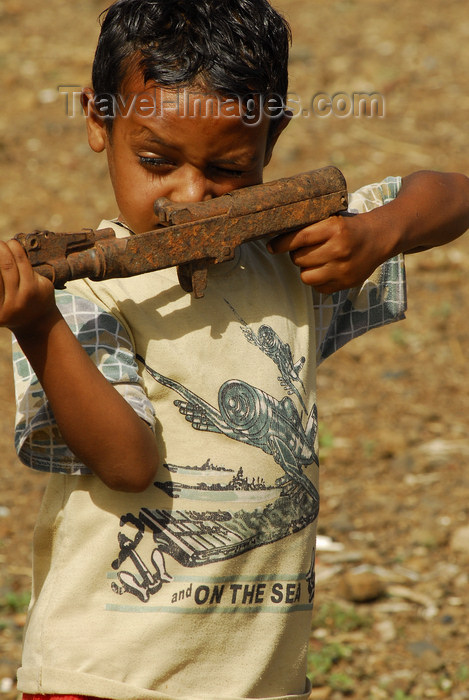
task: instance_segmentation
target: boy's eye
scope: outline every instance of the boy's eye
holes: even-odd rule
[[[217,166],[213,168],[215,169],[214,170],[222,175],[234,178],[240,178],[245,174],[244,171],[240,170],[236,170],[228,168]]]
[[[174,164],[166,159],[162,158],[153,157],[147,156],[139,156],[139,160],[142,165],[154,168],[169,167]]]
[[[140,164],[150,169],[156,169],[160,170],[165,169],[170,169],[176,167],[176,163],[163,157],[149,156],[142,156],[138,156]],[[208,167],[210,168],[215,177],[233,178],[233,179],[242,177],[246,174],[244,170],[238,170],[216,165]]]

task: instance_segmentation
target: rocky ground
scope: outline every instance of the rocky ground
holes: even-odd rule
[[[320,372],[322,471],[317,600],[311,637],[310,670],[316,700],[338,700],[346,695],[361,700],[440,698],[469,699],[469,497],[468,380],[469,238],[409,259],[409,319],[358,340],[326,362]],[[405,174],[420,168],[468,171],[465,153],[469,93],[467,89],[469,21],[464,4],[455,0],[335,1],[278,0],[277,6],[287,14],[294,32],[291,66],[291,102],[310,113],[296,118],[282,137],[266,177],[274,178],[332,163],[342,168],[351,189],[389,174]],[[0,0],[0,235],[4,238],[39,227],[66,230],[94,225],[103,214],[114,214],[104,159],[88,152],[82,116],[71,116],[57,87],[88,84],[89,66],[98,30],[96,17],[107,3],[97,0],[68,3],[54,0],[40,6],[30,0]],[[9,363],[9,333],[0,332],[0,449],[2,453],[0,504],[0,693],[7,700],[16,698],[15,682],[30,582],[30,545],[32,530],[44,483],[44,476],[29,473],[18,463],[12,447],[13,393]],[[322,117],[313,113],[309,101],[319,91],[332,96],[337,93],[376,92],[384,97],[385,117]]]

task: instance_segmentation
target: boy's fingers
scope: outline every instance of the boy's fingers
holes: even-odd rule
[[[356,286],[360,281],[355,279],[345,270],[332,265],[327,264],[319,268],[309,267],[305,267],[300,269],[300,276],[303,283],[314,288],[320,293],[329,294]]]
[[[28,257],[22,245],[14,239],[7,242],[7,244],[15,261],[20,278],[20,280],[30,282],[34,276],[34,272]]]
[[[13,245],[13,251],[10,245],[11,241],[7,242],[0,241],[0,274],[2,298],[4,297],[6,287],[10,285],[17,285],[19,280],[19,273],[15,253],[15,248]]]
[[[291,261],[300,268],[319,268],[330,262],[331,258],[324,246],[317,246],[313,247],[309,246],[290,251]]]
[[[281,235],[269,241],[268,247],[271,252],[277,254],[288,252],[290,252],[306,245],[306,237],[304,233],[304,228],[302,230],[288,234]],[[308,245],[312,246],[311,236],[308,239]]]
[[[271,252],[276,254],[280,253],[289,252],[305,246],[311,247],[322,244],[328,238],[327,231],[326,220],[309,226],[294,232],[275,237],[269,241],[268,248]]]
[[[11,260],[12,267],[20,265],[28,268],[31,267],[26,253],[22,245],[17,241],[13,239],[1,243],[6,267],[8,268]]]
[[[18,298],[18,294],[27,294],[34,288],[35,282],[34,278],[35,274],[25,251],[19,242],[14,240],[8,241],[0,241],[0,302],[4,309],[10,302],[15,303]]]

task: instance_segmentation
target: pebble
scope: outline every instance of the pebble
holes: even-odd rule
[[[329,700],[332,693],[332,689],[328,687],[322,687],[318,688],[315,688],[312,690],[308,700]]]
[[[375,600],[384,595],[386,591],[386,585],[382,578],[372,572],[361,572],[357,573],[352,570],[345,573],[342,578],[338,586],[338,593],[347,600],[355,602],[363,602]]]
[[[441,651],[440,649],[426,639],[422,639],[415,642],[411,642],[407,646],[407,648],[417,661],[418,665],[423,671],[427,671],[433,673],[443,668],[445,664],[442,658]]]
[[[414,657],[421,658],[426,652],[431,652],[435,654],[441,654],[441,651],[431,642],[425,639],[411,642],[407,645],[407,648]]]
[[[13,679],[9,677],[5,677],[0,680],[0,693],[8,693],[12,691],[14,683]]]
[[[329,631],[325,628],[319,628],[312,631],[312,636],[313,638],[321,640],[321,639],[325,639],[330,635]]]
[[[438,438],[420,445],[416,450],[429,456],[436,457],[440,459],[444,459],[455,454],[465,456],[469,455],[469,447],[466,440],[457,441],[455,440],[446,440]]]
[[[381,640],[386,643],[390,642],[396,639],[397,635],[396,629],[394,624],[391,620],[388,619],[377,622],[375,625],[375,628],[378,633]]]
[[[353,528],[353,524],[351,520],[350,516],[345,513],[340,513],[332,520],[331,524],[331,528],[335,531],[339,533],[349,533]]]
[[[450,546],[453,551],[462,552],[469,554],[469,526],[463,526],[458,528],[452,533],[450,541]]]
[[[424,551],[426,554],[426,548],[429,547],[443,546],[447,542],[448,536],[447,532],[443,529],[424,527],[414,528],[412,535],[412,543],[425,547]]]
[[[413,679],[414,673],[408,669],[401,669],[388,673],[379,675],[379,682],[382,687],[387,689],[391,689],[397,694],[397,690],[406,693]]]
[[[460,607],[464,605],[464,602],[462,598],[456,596],[452,596],[447,598],[447,602],[450,606],[455,607]]]
[[[344,551],[346,552],[328,553],[321,554],[321,561],[328,564],[351,563],[356,563],[362,561],[363,557],[363,553],[359,551]]]
[[[432,597],[418,591],[399,585],[393,585],[388,588],[388,593],[393,596],[400,597],[418,604],[424,606],[424,611],[423,615],[428,619],[436,616],[438,612],[438,609]]]
[[[14,623],[17,627],[22,628],[26,625],[27,618],[27,614],[25,613],[15,613],[12,618]]]
[[[446,665],[440,654],[438,654],[430,650],[428,650],[421,655],[419,659],[419,666],[424,670],[428,672],[433,673],[441,670]]]
[[[59,94],[57,90],[58,89],[46,88],[39,91],[37,96],[38,100],[41,104],[49,104],[55,102],[59,98]]]
[[[454,617],[450,615],[443,615],[440,620],[441,624],[446,625],[450,625],[454,623]]]
[[[326,535],[317,535],[316,540],[316,550],[319,552],[341,552],[344,548],[343,543],[337,542],[330,537]]]

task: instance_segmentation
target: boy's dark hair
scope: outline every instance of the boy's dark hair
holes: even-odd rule
[[[92,79],[95,95],[117,95],[130,67],[140,67],[145,81],[155,81],[158,85],[188,87],[194,83],[224,95],[235,95],[247,98],[249,94],[278,95],[285,104],[288,82],[288,54],[291,35],[288,23],[266,0],[118,0],[105,11],[93,65]],[[112,118],[108,123],[111,128]]]

